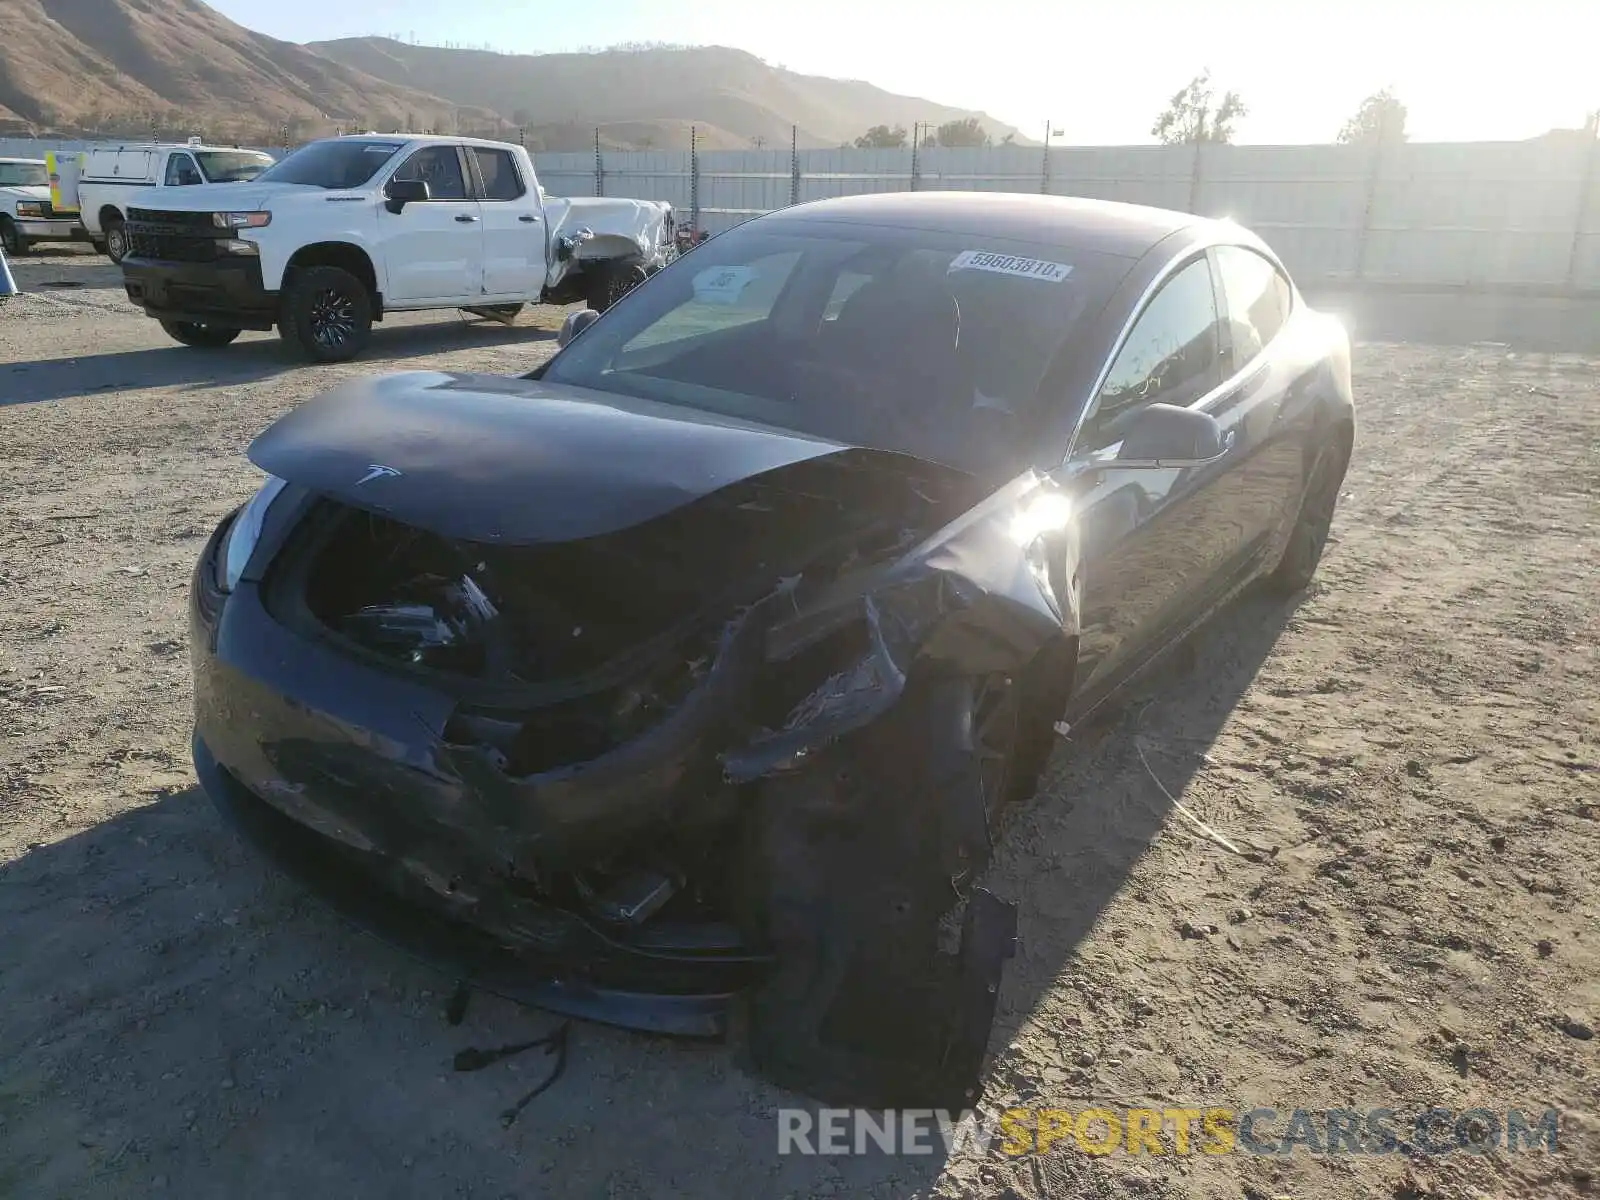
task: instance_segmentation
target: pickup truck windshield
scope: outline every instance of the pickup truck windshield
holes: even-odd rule
[[[368,183],[389,160],[406,144],[404,140],[378,140],[358,138],[338,138],[311,143],[293,152],[258,176],[259,181],[315,186],[332,190],[359,188]]]
[[[47,186],[49,181],[45,165],[32,163],[0,162],[0,186],[8,187],[15,186]]]
[[[1032,461],[1036,428],[1046,414],[1040,388],[1059,348],[1086,311],[1098,311],[1130,264],[1123,258],[1066,247],[939,231],[787,220],[729,231],[697,247],[632,294],[549,363],[544,380],[705,410],[854,444],[907,453],[981,475],[1009,473]]]
[[[201,171],[209,182],[242,182],[254,179],[273,165],[273,159],[264,153],[245,151],[196,151]]]

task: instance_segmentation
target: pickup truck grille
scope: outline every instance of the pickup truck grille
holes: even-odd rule
[[[144,209],[131,206],[128,212],[130,221],[194,231],[206,231],[211,237],[217,233],[211,211],[199,212],[188,212]]]
[[[227,234],[215,227],[210,212],[175,212],[134,208],[129,209],[129,220],[125,227],[129,256],[162,261],[207,262],[215,260],[217,240]]]
[[[193,262],[206,262],[215,259],[215,239],[201,238],[143,232],[130,223],[126,230],[129,256],[155,260]]]

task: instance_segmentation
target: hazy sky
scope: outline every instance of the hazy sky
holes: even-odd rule
[[[448,40],[529,53],[652,40],[735,46],[800,72],[867,80],[887,89],[988,112],[1040,138],[1047,119],[1066,129],[1067,143],[1143,142],[1165,99],[1207,66],[1218,87],[1239,90],[1252,110],[1239,127],[1238,141],[1261,143],[1330,140],[1365,95],[1389,85],[1409,107],[1412,140],[1514,139],[1581,124],[1584,113],[1600,107],[1600,0],[1345,0],[1336,4],[1315,0],[1111,0],[1090,4],[1043,0],[972,0],[959,4],[874,0],[409,0],[209,0],[216,8],[249,27],[292,41],[392,32],[433,44]]]

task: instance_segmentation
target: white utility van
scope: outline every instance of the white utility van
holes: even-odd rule
[[[185,143],[105,146],[80,153],[75,185],[67,189],[64,207],[75,208],[90,239],[118,264],[127,254],[125,226],[131,196],[143,189],[251,181],[273,164],[273,158],[263,152],[202,144],[198,138]]]

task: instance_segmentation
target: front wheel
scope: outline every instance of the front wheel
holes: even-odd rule
[[[0,250],[11,256],[19,256],[27,252],[30,244],[27,238],[9,216],[0,216]]]
[[[295,345],[309,361],[321,363],[341,362],[354,358],[369,342],[373,323],[372,298],[365,285],[351,273],[335,267],[321,266],[295,269],[285,290],[279,322],[279,332],[284,341]]]
[[[123,221],[114,220],[107,223],[104,230],[105,238],[105,254],[115,264],[120,264],[128,254],[128,240]]]
[[[241,329],[220,327],[192,322],[161,320],[160,325],[169,336],[183,345],[201,348],[219,348],[229,345],[240,336]]]

